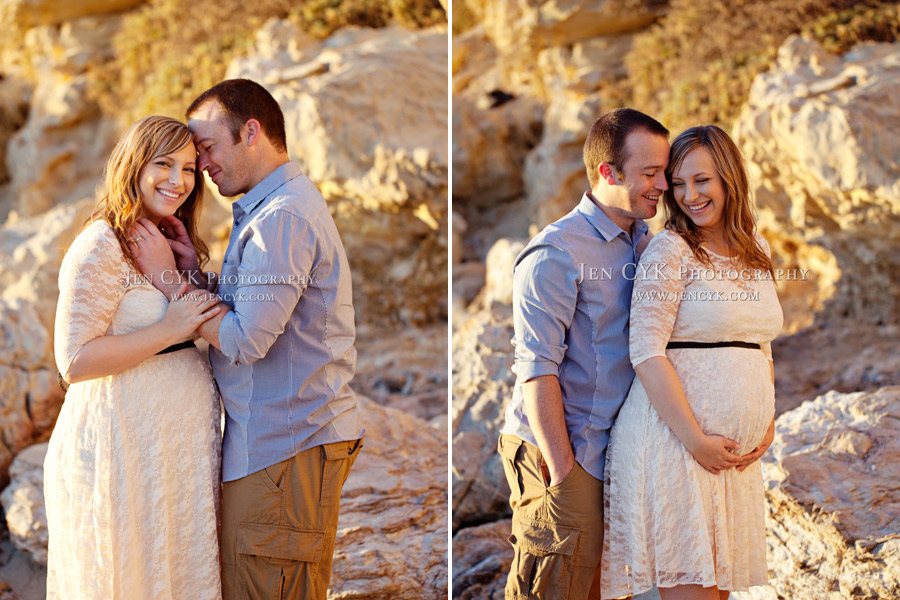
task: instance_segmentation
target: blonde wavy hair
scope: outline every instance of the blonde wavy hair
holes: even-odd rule
[[[673,190],[672,176],[680,167],[688,153],[699,147],[706,147],[712,158],[718,175],[722,178],[726,194],[724,210],[725,242],[735,255],[734,259],[742,268],[759,269],[773,274],[772,262],[755,238],[756,227],[751,208],[749,185],[749,180],[740,151],[725,131],[714,125],[692,127],[679,134],[671,144],[669,162],[666,172],[668,188],[663,196],[667,212],[666,228],[676,232],[687,242],[696,258],[707,266],[711,266],[711,260],[703,244],[700,230],[676,202]]]
[[[105,190],[87,224],[100,220],[106,221],[112,228],[128,261],[137,269],[132,252],[127,243],[128,232],[143,214],[143,200],[139,186],[139,175],[142,168],[156,158],[179,151],[193,142],[192,134],[186,125],[172,118],[161,116],[150,116],[136,122],[123,134],[112,152],[104,172]],[[204,192],[204,182],[198,170],[193,189],[174,215],[183,222],[198,256],[198,260],[201,267],[207,262],[209,254],[208,248],[199,236],[198,225]]]

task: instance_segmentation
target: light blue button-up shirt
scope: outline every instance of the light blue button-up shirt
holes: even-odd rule
[[[623,231],[585,194],[577,207],[537,235],[518,256],[515,263],[513,297],[515,363],[513,369],[517,377],[502,433],[514,435],[537,446],[524,409],[522,384],[541,375],[558,375],[564,406],[566,424],[576,461],[589,473],[602,481],[610,429],[634,379],[634,372],[629,359],[629,314],[635,266],[640,258],[636,248],[648,229],[643,221],[636,221],[630,235]]]
[[[355,329],[349,264],[333,220],[321,194],[294,162],[280,166],[233,205],[234,225],[220,276],[218,292],[223,302],[233,309],[222,320],[219,332],[220,351],[210,346],[210,359],[227,414],[223,443],[223,481],[235,480],[291,457],[300,452],[325,443],[358,439],[364,434],[358,421],[356,396],[349,385],[356,367]]]

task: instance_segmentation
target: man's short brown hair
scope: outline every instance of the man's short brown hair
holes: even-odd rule
[[[583,158],[591,189],[595,188],[599,179],[598,167],[602,163],[611,163],[621,172],[628,157],[626,152],[625,143],[627,136],[634,131],[643,129],[652,134],[668,137],[669,131],[655,119],[639,111],[628,108],[609,111],[594,122],[586,139],[583,150]]]
[[[286,152],[286,136],[283,112],[277,102],[268,91],[256,82],[246,79],[234,79],[221,82],[203,93],[192,102],[186,112],[188,118],[208,101],[216,101],[224,113],[225,122],[232,134],[235,143],[240,142],[240,129],[249,119],[255,119],[259,122],[264,133],[278,151]]]

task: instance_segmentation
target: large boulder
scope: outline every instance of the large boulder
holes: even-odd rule
[[[448,583],[447,512],[447,440],[445,427],[429,427],[424,421],[403,412],[380,406],[365,398],[360,398],[361,420],[366,430],[365,445],[344,487],[329,597],[334,599],[409,600],[445,598]]]
[[[58,282],[59,268],[66,250],[91,214],[94,203],[93,198],[84,198],[73,204],[64,204],[35,217],[11,219],[0,227],[0,257],[4,266],[0,273],[0,297],[9,301],[20,299],[32,305],[38,316],[38,323],[52,332],[58,293]]]
[[[47,347],[50,342],[50,333],[42,327],[32,306],[24,302],[12,303],[0,299],[0,342],[0,427],[0,488],[8,482],[7,474],[14,455],[37,440],[48,438],[62,404],[64,394],[56,382],[56,370],[47,360]]]
[[[496,447],[500,429],[504,422],[504,412],[511,396],[515,378],[512,372],[513,353],[510,341],[513,335],[511,305],[496,303],[468,316],[453,335],[452,380],[452,401],[451,414],[453,449],[452,482],[452,518],[454,530],[466,525],[499,519],[509,515],[509,490]]]
[[[445,430],[447,422],[447,322],[440,322],[426,327],[412,327],[390,332],[378,331],[367,325],[359,326],[357,343],[358,359],[352,386],[355,391],[381,404],[434,423],[440,422]]]
[[[59,206],[41,216],[11,221],[0,227],[0,257],[5,268],[0,271],[0,392],[0,487],[7,482],[7,470],[13,455],[34,442],[48,437],[65,396],[56,383],[56,368],[53,356],[53,332],[58,292],[59,268],[65,251],[90,213],[92,200],[84,200],[75,204]]]
[[[0,82],[0,184],[8,182],[10,177],[6,162],[6,147],[11,135],[24,125],[27,117],[29,103],[31,96],[31,88],[23,79],[16,77],[4,77]],[[0,204],[0,222],[4,221],[10,207],[8,201],[4,198]]]
[[[501,238],[488,251],[484,273],[484,286],[467,311],[462,311],[462,322],[453,333],[453,349],[452,370],[453,394],[451,414],[454,458],[452,474],[453,522],[454,531],[463,525],[493,520],[509,514],[509,490],[496,447],[506,408],[511,397],[515,378],[511,369],[514,361],[512,311],[512,277],[514,260],[526,245],[525,240]]]
[[[780,337],[772,343],[776,375],[775,390],[777,415],[797,407],[803,402],[832,390],[840,392],[872,391],[885,386],[900,385],[900,354],[896,350],[900,343],[900,325],[876,325],[848,319],[823,320],[793,335]]]
[[[452,598],[463,600],[488,600],[503,598],[506,581],[513,556],[512,546],[508,540],[511,532],[511,519],[503,519],[477,526],[464,528],[453,536],[453,565]]]
[[[5,516],[11,539],[16,548],[28,554],[34,562],[40,565],[47,565],[48,530],[43,491],[43,461],[47,451],[47,443],[43,443],[31,446],[17,456],[10,469],[11,483],[0,493],[0,500]]]
[[[655,22],[666,2],[658,0],[629,0],[624,2],[611,0],[596,1],[580,0],[561,2],[543,2],[539,0],[468,0],[467,4],[480,19],[487,35],[502,54],[511,54],[554,46],[566,46],[582,40],[637,30]],[[522,59],[531,58],[534,54],[523,54]]]
[[[771,584],[781,597],[797,600],[822,600],[854,598],[871,600],[900,597],[900,498],[896,493],[900,470],[900,387],[887,387],[874,392],[844,394],[829,392],[777,418],[775,442],[762,460],[768,500],[767,537]]]
[[[82,17],[61,26],[45,26],[32,28],[26,35],[25,51],[35,68],[37,83],[33,92],[26,122],[10,139],[7,149],[7,163],[11,178],[11,193],[14,197],[13,208],[22,216],[37,215],[57,205],[92,197],[118,132],[118,126],[113,120],[103,117],[90,94],[87,70],[92,64],[106,60],[112,55],[109,40],[120,27],[122,17],[116,16]]]
[[[419,324],[446,317],[448,151],[447,146],[447,39],[445,30],[409,31],[394,27],[380,30],[347,28],[338,32],[319,46],[311,46],[301,38],[292,54],[290,41],[255,50],[273,67],[261,77],[254,67],[257,55],[231,63],[226,76],[260,79],[284,109],[289,152],[328,200],[355,273],[355,300],[362,320],[386,318],[405,323]],[[290,56],[298,56],[306,61],[297,64]]]
[[[454,112],[454,203],[469,222],[472,237],[499,221],[497,206],[527,196],[527,205],[517,208],[518,215],[527,221],[517,230],[484,234],[487,248],[501,236],[523,236],[531,226],[542,227],[571,209],[587,186],[582,159],[582,144],[593,121],[608,108],[610,92],[627,75],[620,57],[630,49],[634,34],[654,22],[661,14],[666,2],[654,0],[630,0],[626,2],[560,2],[471,0],[466,4],[479,23],[454,39],[453,76]]]
[[[600,96],[587,96],[577,91],[562,91],[551,100],[546,112],[544,122],[544,134],[539,144],[528,154],[524,173],[528,202],[528,211],[538,228],[542,228],[570,211],[579,201],[584,191],[590,188],[583,160],[583,145],[592,124],[604,111]]]
[[[446,428],[430,426],[422,420],[399,411],[380,406],[365,397],[359,397],[360,417],[367,431],[364,446],[343,489],[329,599],[406,600],[446,598],[448,579],[446,472],[447,468]],[[46,452],[46,443],[26,449],[17,457],[12,470],[13,482],[0,495],[9,528],[16,546],[40,564],[46,564],[47,546],[47,528],[43,502],[43,458]]]
[[[862,43],[841,57],[827,53],[816,42],[792,36],[779,48],[776,64],[756,78],[733,133],[750,164],[760,208],[760,227],[773,235],[775,252],[788,265],[806,266],[812,270],[813,293],[807,295],[813,312],[817,304],[836,314],[880,324],[900,322],[900,259],[895,252],[900,236],[900,176],[895,159],[900,153],[900,107],[895,100],[900,93],[900,43]]]
[[[141,4],[144,0],[82,0],[75,2],[68,0],[4,0],[0,5],[0,24],[5,30],[11,28],[18,28],[23,30],[42,25],[55,25],[86,16],[121,12],[135,7]]]
[[[527,153],[538,144],[541,135],[543,110],[542,104],[529,96],[513,97],[501,104],[491,103],[488,91],[455,96],[453,106],[453,192],[455,197],[465,198],[467,206],[481,208],[520,197],[524,192],[523,169]]]

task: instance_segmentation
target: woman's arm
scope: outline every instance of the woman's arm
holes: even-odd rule
[[[215,305],[219,302],[214,296],[198,294],[178,297],[170,303],[162,320],[147,327],[127,334],[102,336],[85,343],[79,350],[62,376],[68,383],[76,383],[116,374],[133,367],[167,347],[183,340],[199,327],[203,322],[216,315],[219,309]]]
[[[691,410],[676,372],[667,358],[663,356],[654,356],[636,366],[635,371],[649,398],[650,402],[660,417],[700,464],[711,473],[716,474],[740,464],[740,460],[733,452],[739,448],[738,443],[719,435],[707,435],[702,431]]]
[[[681,299],[687,283],[682,276],[683,252],[691,252],[679,238],[672,235],[660,235],[653,239],[642,256],[632,295],[630,326],[630,354],[637,376],[645,390],[651,404],[662,419],[701,465],[714,474],[737,465],[737,457],[729,451],[738,448],[738,443],[718,435],[706,435],[700,428],[691,410],[676,372],[666,355],[666,348],[674,330]]]

